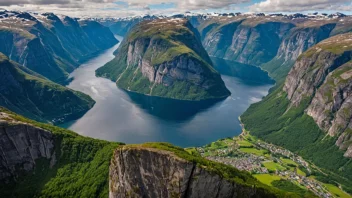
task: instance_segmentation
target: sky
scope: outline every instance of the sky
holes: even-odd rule
[[[278,13],[276,12],[289,13],[303,12],[301,13],[318,12],[331,13],[340,12],[352,15],[352,0],[0,0],[0,9],[37,12],[51,12],[76,17],[124,17],[148,14],[159,14],[168,15],[187,12],[201,13],[218,12],[222,13],[235,12],[240,12],[244,13],[251,12]]]

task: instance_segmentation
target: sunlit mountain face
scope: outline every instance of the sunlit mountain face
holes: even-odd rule
[[[136,197],[164,198],[303,197],[352,197],[352,184],[352,4],[350,0],[314,0],[310,1],[294,0],[144,0],[61,0],[57,1],[35,0],[1,0],[0,8],[0,197],[108,197],[115,198]]]

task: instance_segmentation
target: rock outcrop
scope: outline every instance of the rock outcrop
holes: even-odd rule
[[[11,119],[6,113],[0,112],[0,177],[0,181],[8,181],[15,180],[23,171],[27,172],[33,170],[36,164],[36,159],[44,158],[51,161],[51,166],[55,165],[56,161],[56,157],[54,151],[54,143],[53,136],[50,132],[25,123],[18,122]]]
[[[351,153],[352,149],[351,139],[352,125],[352,66],[351,62],[352,58],[352,33],[332,37],[322,42],[305,52],[298,60],[290,72],[285,82],[284,89],[287,93],[292,106],[299,106],[304,100],[309,101],[309,105],[306,111],[315,121],[320,128],[331,136],[339,136],[338,141],[336,143],[341,149],[346,150],[345,157],[352,157]]]
[[[205,197],[212,198],[219,197],[223,198],[244,197],[275,197],[275,195],[259,187],[257,188],[255,184],[251,185],[245,182],[242,184],[231,181],[224,178],[217,173],[208,171],[205,166],[185,160],[172,152],[153,148],[127,146],[115,150],[110,167],[110,178],[109,182],[110,194],[110,198],[140,197],[153,198],[170,198],[174,197],[187,198],[200,198]]]
[[[198,34],[188,21],[184,19],[168,19],[145,21],[135,26],[124,40],[119,48],[115,59],[96,71],[97,75],[109,78],[117,82],[118,87],[131,91],[148,95],[187,100],[198,100],[224,98],[231,94],[226,88],[218,72],[213,68],[211,60],[202,46]]]

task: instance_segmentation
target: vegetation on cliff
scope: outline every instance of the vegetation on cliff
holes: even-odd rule
[[[50,160],[44,159],[38,159],[34,170],[30,172],[26,172],[19,170],[20,176],[9,183],[1,183],[0,188],[0,196],[3,197],[89,197],[108,197],[109,190],[108,185],[109,166],[113,150],[121,144],[98,140],[81,136],[71,131],[45,124],[36,122],[12,113],[0,107],[0,111],[10,115],[8,122],[16,125],[17,122],[28,124],[49,131],[53,134],[55,147],[54,154],[56,157],[54,166],[50,166]]]
[[[20,114],[35,120],[45,122],[58,123],[78,118],[88,111],[96,103],[88,95],[72,90],[52,82],[44,77],[10,60],[0,52],[0,105]]]
[[[127,90],[148,95],[187,100],[201,100],[227,97],[231,94],[226,88],[218,72],[213,68],[211,60],[202,46],[199,36],[188,21],[184,19],[163,19],[159,20],[145,21],[135,26],[121,44],[117,52],[116,58],[96,71],[97,76],[106,77],[117,82],[117,86]]]
[[[322,181],[331,183],[335,185],[341,185],[343,189],[350,193],[352,192],[351,185],[352,166],[350,152],[351,146],[349,136],[350,138],[350,83],[348,83],[351,77],[351,68],[349,63],[352,59],[351,52],[352,47],[351,40],[351,34],[346,34],[333,37],[322,42],[311,48],[299,57],[295,65],[286,79],[285,85],[279,85],[265,98],[260,102],[251,106],[241,117],[241,119],[250,133],[266,141],[286,148],[298,154],[324,170],[328,175],[318,171],[314,173],[315,177]]]

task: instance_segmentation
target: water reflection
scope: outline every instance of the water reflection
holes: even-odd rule
[[[237,62],[222,59],[213,57],[211,58],[214,64],[215,69],[222,75],[226,75],[238,78],[245,82],[247,84],[273,84],[276,82],[268,76],[268,73],[255,66],[244,64]]]
[[[130,92],[125,91],[125,92],[135,104],[146,112],[158,118],[166,121],[170,121],[185,122],[192,119],[198,113],[205,111],[209,108],[213,107],[215,105],[219,102],[226,100],[224,99],[218,99],[202,101],[186,101],[170,99],[165,98],[148,96],[136,93]]]

